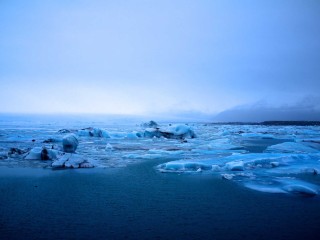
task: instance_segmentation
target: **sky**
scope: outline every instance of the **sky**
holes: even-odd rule
[[[101,1],[61,0],[52,1],[46,0],[0,0],[0,113],[95,113],[118,114],[168,114],[182,112],[214,114],[232,109],[264,102],[276,108],[296,105],[308,99],[320,99],[320,0],[241,0],[168,0]],[[320,101],[311,101],[308,106],[319,109]]]

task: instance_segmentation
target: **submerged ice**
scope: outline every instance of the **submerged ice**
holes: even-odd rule
[[[2,126],[0,130],[0,166],[22,166],[64,168],[111,167],[124,167],[133,162],[146,161],[156,161],[161,163],[154,167],[158,172],[167,173],[209,174],[218,177],[219,181],[233,181],[248,188],[262,192],[281,193],[303,196],[317,196],[320,192],[320,126],[269,126],[247,125],[181,124],[161,124],[151,121],[143,124],[129,125],[104,125],[100,123],[85,126],[75,124],[59,126],[52,125],[36,126]]]

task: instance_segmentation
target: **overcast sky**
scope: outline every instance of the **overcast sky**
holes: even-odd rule
[[[53,1],[0,0],[0,112],[71,113],[101,113],[134,114],[157,113],[175,111],[185,111],[215,113],[237,106],[252,104],[263,101],[276,106],[288,105],[308,99],[318,99],[320,92],[320,0],[275,0],[255,1],[223,0],[219,1],[209,0],[173,0],[96,1],[92,0],[84,1],[69,0]]]

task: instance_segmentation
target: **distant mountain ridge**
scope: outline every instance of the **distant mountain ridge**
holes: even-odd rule
[[[299,121],[297,122],[306,121],[320,121],[320,110],[312,108],[306,108],[300,107],[302,108],[290,107],[286,108],[284,107],[280,108],[262,107],[253,107],[251,108],[235,108],[224,111],[216,115],[213,119],[213,121],[220,122],[249,122],[280,121]]]
[[[265,121],[261,122],[215,122],[210,124],[225,125],[258,125],[277,126],[320,126],[320,121]]]

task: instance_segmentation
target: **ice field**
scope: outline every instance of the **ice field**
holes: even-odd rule
[[[191,123],[162,123],[158,125],[154,122],[129,124],[106,124],[99,122],[74,122],[52,124],[27,122],[23,124],[12,122],[2,122],[0,128],[0,167],[21,168],[97,168],[121,168],[144,161],[160,160],[164,163],[154,165],[154,171],[166,174],[205,174],[217,177],[217,181],[232,181],[241,186],[263,192],[289,194],[301,196],[317,196],[320,192],[320,126],[274,126],[252,125],[234,125]],[[67,147],[76,148],[71,150]]]

